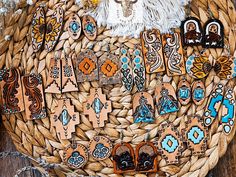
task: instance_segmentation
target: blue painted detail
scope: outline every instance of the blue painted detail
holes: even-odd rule
[[[81,156],[79,152],[76,151],[72,153],[72,154],[68,159],[68,163],[74,166],[78,166],[78,167],[83,164],[85,160],[83,156]]]
[[[123,57],[122,60],[123,63],[127,63],[128,61],[127,57]]]
[[[193,94],[193,98],[198,101],[202,100],[204,97],[205,96],[204,89],[200,88],[196,88],[195,90],[194,88]]]
[[[161,96],[159,100],[158,101],[158,106],[157,104],[159,114],[162,115],[169,113],[178,111],[179,110],[178,105],[178,101],[171,95],[169,95],[169,91],[167,89],[163,88],[162,88],[161,92]]]
[[[210,116],[214,118],[216,118],[217,114],[218,114],[216,108],[215,110],[215,106],[218,102],[222,102],[223,99],[223,95],[221,94],[217,94],[217,96],[216,97],[212,97],[210,101],[210,103],[208,107],[208,109],[210,112]]]
[[[175,137],[171,135],[167,135],[162,141],[161,143],[162,149],[163,149],[169,153],[173,153],[177,148],[179,146],[179,142],[178,141]]]
[[[91,106],[96,114],[100,114],[102,109],[103,109],[104,105],[99,98],[95,98],[92,104],[92,106]]]
[[[231,104],[229,99],[225,98],[223,101],[223,105],[227,108],[227,114],[223,116],[222,117],[222,121],[221,119],[222,123],[229,123],[230,120],[233,119],[234,115],[234,104]]]
[[[97,144],[96,145],[94,151],[93,150],[92,154],[95,158],[100,159],[106,158],[107,154],[109,153],[109,149],[105,146],[103,145],[105,144],[99,143]]]
[[[94,23],[87,23],[85,27],[85,29],[88,33],[93,34],[95,32],[95,28],[93,24]]]
[[[178,91],[178,97],[183,100],[185,100],[189,98],[190,98],[190,89],[187,87],[181,87]]]
[[[68,124],[70,121],[71,117],[68,112],[67,109],[63,109],[61,115],[59,116],[59,120],[60,120],[63,126],[69,125]]]
[[[125,49],[121,49],[121,53],[124,54],[128,53],[127,52],[127,50]]]
[[[124,69],[128,69],[128,64],[123,64],[122,67]]]
[[[78,32],[78,31],[80,27],[79,23],[75,22],[77,21],[72,21],[74,22],[71,22],[69,26],[71,30],[75,33]]]
[[[136,57],[138,55],[140,55],[140,51],[138,50],[136,50],[135,53]]]
[[[143,96],[141,96],[139,100],[139,103],[140,105],[136,107],[135,111],[133,117],[134,115],[134,122],[137,123],[142,122],[149,123],[154,122],[154,112],[153,107],[149,104],[148,104],[147,100],[148,99]]]
[[[139,57],[136,57],[134,60],[134,62],[137,64],[141,62],[139,61],[141,61]]]
[[[198,127],[196,126],[195,126],[191,128],[187,134],[188,141],[189,140],[191,141],[195,144],[199,144],[204,138],[204,131]]]

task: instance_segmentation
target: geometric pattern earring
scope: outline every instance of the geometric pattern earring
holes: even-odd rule
[[[123,85],[126,89],[127,91],[131,91],[133,87],[133,71],[131,67],[131,61],[129,56],[128,55],[128,51],[125,47],[121,47],[120,53],[121,53],[120,59],[121,65],[121,70],[120,68],[121,74],[121,78]]]
[[[191,100],[191,88],[189,83],[186,79],[185,77],[184,79],[179,82],[178,85],[177,95],[178,99],[181,104],[181,105],[185,106],[185,105],[189,104],[189,103]]]

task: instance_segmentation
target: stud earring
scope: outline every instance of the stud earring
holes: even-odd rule
[[[153,143],[146,140],[148,140],[149,132],[148,132],[144,142],[139,143],[136,147],[135,153],[136,167],[136,171],[143,173],[152,173],[157,172],[157,150]]]
[[[121,67],[120,72],[121,70],[121,78],[123,85],[126,89],[127,91],[131,91],[133,87],[133,72],[131,66],[131,61],[129,55],[128,57],[128,52],[127,48],[126,48],[123,46],[120,51],[121,55],[120,57]]]
[[[145,77],[146,79],[145,70],[144,63],[143,58],[142,58],[140,49],[136,46],[134,50],[133,57],[133,66],[134,64],[133,70],[133,74],[134,84],[139,92],[143,91],[145,88]]]

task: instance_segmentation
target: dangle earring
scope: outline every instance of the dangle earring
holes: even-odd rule
[[[128,54],[128,49],[123,46],[122,45],[120,52],[121,57],[120,55],[121,69],[120,68],[121,73],[121,78],[123,85],[126,89],[127,91],[131,91],[133,87],[133,71],[131,65],[131,60],[129,55]]]
[[[131,145],[128,143],[123,142],[123,133],[121,130],[121,143],[115,145],[112,152],[113,162],[114,169],[114,173],[119,174],[125,173],[127,172],[131,172],[135,171],[135,154],[133,149]]]
[[[224,27],[221,21],[217,19],[214,18],[212,13],[209,7],[208,12],[210,15],[210,19],[205,23],[204,28],[203,45],[204,48],[223,48],[224,46]]]
[[[203,32],[202,27],[200,22],[197,18],[190,16],[191,8],[190,9],[191,1],[189,1],[189,3],[187,7],[187,13],[186,11],[187,17],[183,22],[182,20],[181,27],[181,31],[183,46],[191,46],[200,45],[202,44]]]
[[[113,54],[111,54],[110,47],[107,43],[107,54],[103,55],[99,58],[98,64],[99,70],[99,81],[100,85],[111,84],[116,84],[120,83],[120,74],[119,70],[120,68],[120,64],[119,57]]]
[[[139,92],[143,91],[145,88],[145,82],[146,78],[145,71],[144,62],[142,57],[141,50],[137,47],[139,46],[135,46],[134,52],[133,55],[134,59],[133,57],[133,74],[134,84]]]
[[[182,78],[178,84],[177,96],[179,101],[181,105],[185,106],[190,103],[191,99],[191,89],[190,84],[187,80],[185,76],[183,79]]]
[[[145,142],[143,142],[139,143],[136,147],[135,155],[136,167],[136,171],[143,173],[153,173],[157,172],[157,149],[152,142],[148,142],[147,140],[149,139],[149,130],[145,138]]]
[[[200,80],[196,80],[198,81],[194,81],[192,85],[192,99],[195,105],[199,106],[202,105],[203,101],[204,102],[206,91],[204,83]]]

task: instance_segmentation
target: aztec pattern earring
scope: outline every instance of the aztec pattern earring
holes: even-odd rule
[[[123,143],[118,144],[117,143],[113,149],[112,154],[113,159],[114,173],[118,174],[135,171],[135,156],[134,151],[131,145],[127,143]]]
[[[185,105],[189,104],[189,103],[191,100],[191,88],[189,83],[186,79],[185,77],[184,79],[179,82],[178,85],[177,95],[178,99],[181,104],[181,105],[185,106]]]
[[[56,52],[54,57],[52,59],[51,57],[50,63],[49,74],[47,79],[47,83],[45,88],[45,92],[48,93],[55,93],[60,94],[61,92],[61,62],[60,57],[61,53],[60,52]]]
[[[224,27],[221,21],[217,19],[211,19],[207,21],[204,26],[203,46],[205,48],[223,48],[224,46]]]
[[[204,122],[206,126],[210,126],[213,122],[218,114],[219,109],[222,102],[223,101],[224,87],[222,83],[218,83],[212,91],[209,97],[209,100],[207,104],[206,109],[204,113]]]
[[[205,91],[206,93],[204,83],[200,80],[196,81],[194,81],[192,85],[192,99],[195,105],[200,106],[198,105],[202,105],[203,101],[204,103],[205,95]]]
[[[85,51],[80,53],[77,59],[75,61],[76,65],[75,69],[76,67],[77,82],[94,81],[98,80],[98,60],[95,54],[92,50],[88,49]]]
[[[159,115],[162,115],[174,112],[177,112],[179,110],[178,103],[176,96],[175,91],[172,85],[168,83],[162,83],[156,87],[155,93],[156,97],[156,102],[157,108]]]
[[[183,133],[185,138],[184,138],[187,143],[187,145],[188,149],[192,150],[192,154],[195,155],[199,155],[204,154],[207,148],[207,143],[208,131],[206,127],[205,128],[204,123],[202,119],[199,115],[193,115],[195,116],[191,116],[188,118],[188,122],[186,122],[186,128],[182,130]]]
[[[9,114],[16,113],[24,111],[25,108],[24,107],[23,97],[22,88],[20,77],[20,73],[19,69],[15,68],[10,68],[12,69],[6,69],[0,70],[0,87],[2,99],[1,102],[2,100],[1,106],[2,114]]]
[[[199,20],[200,19],[198,19],[194,17],[188,17],[181,23],[181,27],[182,41],[184,46],[189,46],[200,45],[202,44],[203,32],[201,24]]]
[[[45,103],[43,87],[42,76],[39,74],[30,74],[22,77],[23,89],[24,102],[25,106],[25,111],[26,117],[28,120],[41,119],[46,117],[46,107]]]
[[[70,145],[64,150],[63,155],[63,162],[68,166],[73,169],[79,169],[83,167],[88,161],[88,153],[87,149],[84,145],[80,144],[74,144]]]
[[[152,142],[147,142],[147,139],[149,138],[146,137],[144,142],[139,143],[136,147],[135,154],[136,167],[136,171],[143,173],[152,173],[157,172],[157,149]]]
[[[46,27],[46,19],[45,12],[43,7],[39,6],[36,10],[34,14],[33,13],[32,28],[31,32],[32,42],[32,47],[34,52],[38,52],[41,48],[43,44],[45,35]]]
[[[70,139],[72,136],[72,132],[75,132],[75,125],[80,124],[79,113],[74,111],[74,105],[73,107],[70,103],[70,99],[61,99],[59,100],[58,101],[58,105],[55,109],[55,113],[51,114],[50,118],[52,126],[55,126],[56,128],[57,133],[59,134],[61,139]]]
[[[179,32],[175,32],[172,34],[166,34],[162,35],[162,39],[164,52],[164,56],[166,67],[167,75],[170,76],[174,76],[186,74],[185,65],[183,54],[182,44],[181,41],[180,34]]]
[[[66,26],[67,26],[67,29],[69,34],[71,38],[75,40],[79,39],[80,35],[81,35],[82,27],[81,21],[78,15],[74,13],[69,19]]]
[[[233,88],[229,87],[226,90],[223,100],[222,105],[222,116],[220,122],[222,123],[223,127],[223,131],[227,136],[230,133],[233,128],[234,124],[235,116],[235,96]]]
[[[107,55],[106,53],[104,57],[104,55],[100,57],[98,62],[99,72],[99,81],[100,85],[111,84],[116,84],[120,83],[120,71],[119,73],[120,65],[119,58],[115,55],[114,54],[110,54],[110,47],[108,46]]]
[[[63,25],[64,11],[62,7],[58,6],[57,6],[52,15],[47,21],[47,24],[45,36],[45,46],[44,46],[47,51],[48,52],[52,51],[56,44],[59,38]]]
[[[133,54],[134,58],[133,59],[133,63],[134,67],[133,70],[133,74],[134,84],[139,92],[143,91],[145,88],[145,70],[144,63],[143,59],[141,55],[141,51],[136,47]]]
[[[126,89],[127,91],[131,91],[133,87],[133,72],[132,70],[130,57],[128,55],[128,51],[125,47],[121,47],[120,53],[121,53],[120,61],[121,63],[121,70],[120,68],[121,74],[121,78],[123,85]]]
[[[94,41],[96,39],[97,35],[97,26],[95,21],[94,18],[88,15],[84,15],[86,16],[83,16],[82,21],[82,29],[84,33],[84,34],[89,40]]]
[[[85,115],[89,115],[89,120],[92,121],[93,125],[94,128],[103,127],[104,127],[105,124],[104,123],[107,119],[108,121],[108,115],[106,115],[112,111],[111,105],[111,101],[107,101],[106,99],[106,95],[102,94],[102,89],[100,88],[92,88],[90,91],[90,95],[87,101],[87,102],[84,103],[83,107],[84,113]]]
[[[172,125],[174,124],[168,123],[169,124],[165,123],[167,124],[162,124],[159,133],[160,137],[158,139],[158,145],[159,151],[164,159],[165,159],[167,164],[177,164],[179,163],[179,159],[178,158],[181,154],[183,145],[182,142],[182,136],[181,138],[179,131]]]
[[[61,92],[64,93],[69,92],[78,91],[77,83],[76,80],[73,66],[72,61],[72,55],[74,54],[70,53],[69,55],[64,52],[62,52],[62,55],[61,60],[62,64],[61,69],[62,67],[61,80]]]
[[[144,58],[146,70],[147,73],[154,73],[161,72],[165,71],[165,67],[164,63],[163,54],[162,44],[161,37],[160,33],[155,29],[151,30],[146,30],[142,32],[140,37],[141,39],[143,56]]]
[[[133,100],[133,111],[134,123],[141,123],[139,122],[151,123],[155,121],[154,114],[154,105],[152,96],[147,92],[139,92],[135,94]]]
[[[108,138],[104,136],[94,136],[92,140],[90,141],[88,149],[90,155],[96,160],[103,160],[107,159],[111,155],[112,147],[112,143],[109,138]]]

